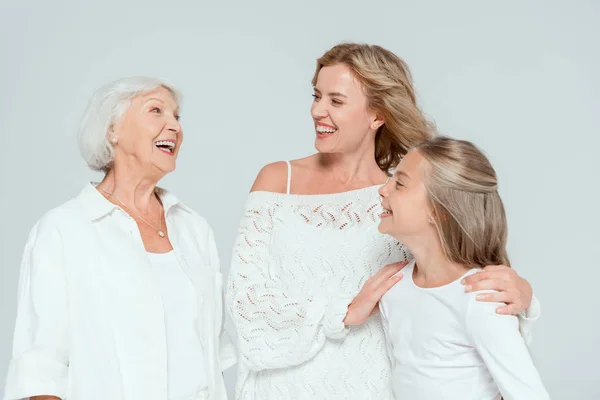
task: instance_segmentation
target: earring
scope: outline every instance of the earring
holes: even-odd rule
[[[115,144],[118,142],[118,138],[115,136],[114,135],[111,139],[111,141],[114,145]]]
[[[434,222],[432,218],[429,218],[428,221],[429,223],[433,223]]]

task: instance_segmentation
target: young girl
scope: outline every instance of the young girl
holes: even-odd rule
[[[459,399],[496,400],[501,398],[534,400],[549,398],[519,330],[518,317],[495,313],[497,304],[476,301],[477,293],[466,293],[461,280],[484,266],[494,264],[510,265],[506,252],[507,224],[503,205],[497,190],[496,174],[489,161],[472,143],[440,137],[422,143],[409,152],[399,164],[393,176],[380,190],[383,210],[379,231],[392,236],[407,246],[415,258],[402,270],[404,278],[387,292],[380,302],[383,325],[393,366],[393,385],[395,398],[417,400]]]
[[[388,400],[392,399],[391,368],[379,315],[370,316],[388,285],[370,284],[400,271],[407,254],[403,245],[378,231],[380,200],[378,190],[387,178],[387,172],[414,146],[431,137],[432,128],[418,106],[408,67],[398,56],[380,46],[346,43],[335,46],[318,59],[313,80],[314,91],[311,112],[316,153],[305,158],[266,165],[258,175],[248,196],[231,257],[226,304],[236,328],[240,358],[235,399],[243,400]],[[489,279],[474,284],[492,285],[515,314],[528,309],[526,318],[520,318],[524,325],[530,325],[536,313],[537,301],[531,297],[530,285],[515,274],[506,274],[506,266],[490,266]]]

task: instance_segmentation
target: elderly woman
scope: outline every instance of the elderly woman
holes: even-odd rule
[[[92,169],[106,172],[98,185],[87,184],[77,197],[44,215],[33,228],[25,248],[20,275],[18,309],[14,341],[14,357],[9,367],[5,399],[35,399],[104,400],[227,399],[221,371],[235,364],[235,350],[223,329],[222,280],[213,233],[206,221],[170,193],[157,187],[158,182],[174,169],[183,137],[179,117],[179,95],[172,86],[153,78],[127,78],[101,88],[92,98],[84,118],[79,138],[81,153]]]

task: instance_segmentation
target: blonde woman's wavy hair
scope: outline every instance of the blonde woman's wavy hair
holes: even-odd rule
[[[433,210],[435,221],[446,256],[452,261],[472,268],[500,264],[511,266],[506,250],[507,236],[507,221],[504,206],[499,194],[496,173],[487,157],[471,142],[443,137],[438,137],[417,145],[414,149],[424,157],[428,164],[425,168],[425,184]]]
[[[375,152],[375,158],[380,168],[387,173],[396,166],[409,149],[433,136],[433,126],[427,119],[417,104],[410,71],[406,63],[392,52],[379,46],[354,43],[343,43],[333,47],[317,60],[317,66],[312,81],[314,87],[317,82],[318,74],[323,67],[339,64],[345,64],[364,88],[368,107],[383,117],[384,123],[379,129],[376,135]]]

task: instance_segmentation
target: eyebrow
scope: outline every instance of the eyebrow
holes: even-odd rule
[[[144,104],[146,104],[151,101],[153,100],[158,101],[164,104],[166,103],[161,99],[152,97],[153,98],[149,98]],[[180,109],[179,110],[179,106],[177,106],[174,111],[175,113],[179,113]]]
[[[410,179],[410,176],[403,171],[396,171],[394,174],[395,177],[399,177],[402,176],[408,178],[406,179]]]
[[[340,92],[330,92],[326,94],[331,97],[341,97],[348,98],[348,96]],[[317,88],[313,88],[316,93],[317,91],[320,95],[321,93]]]

